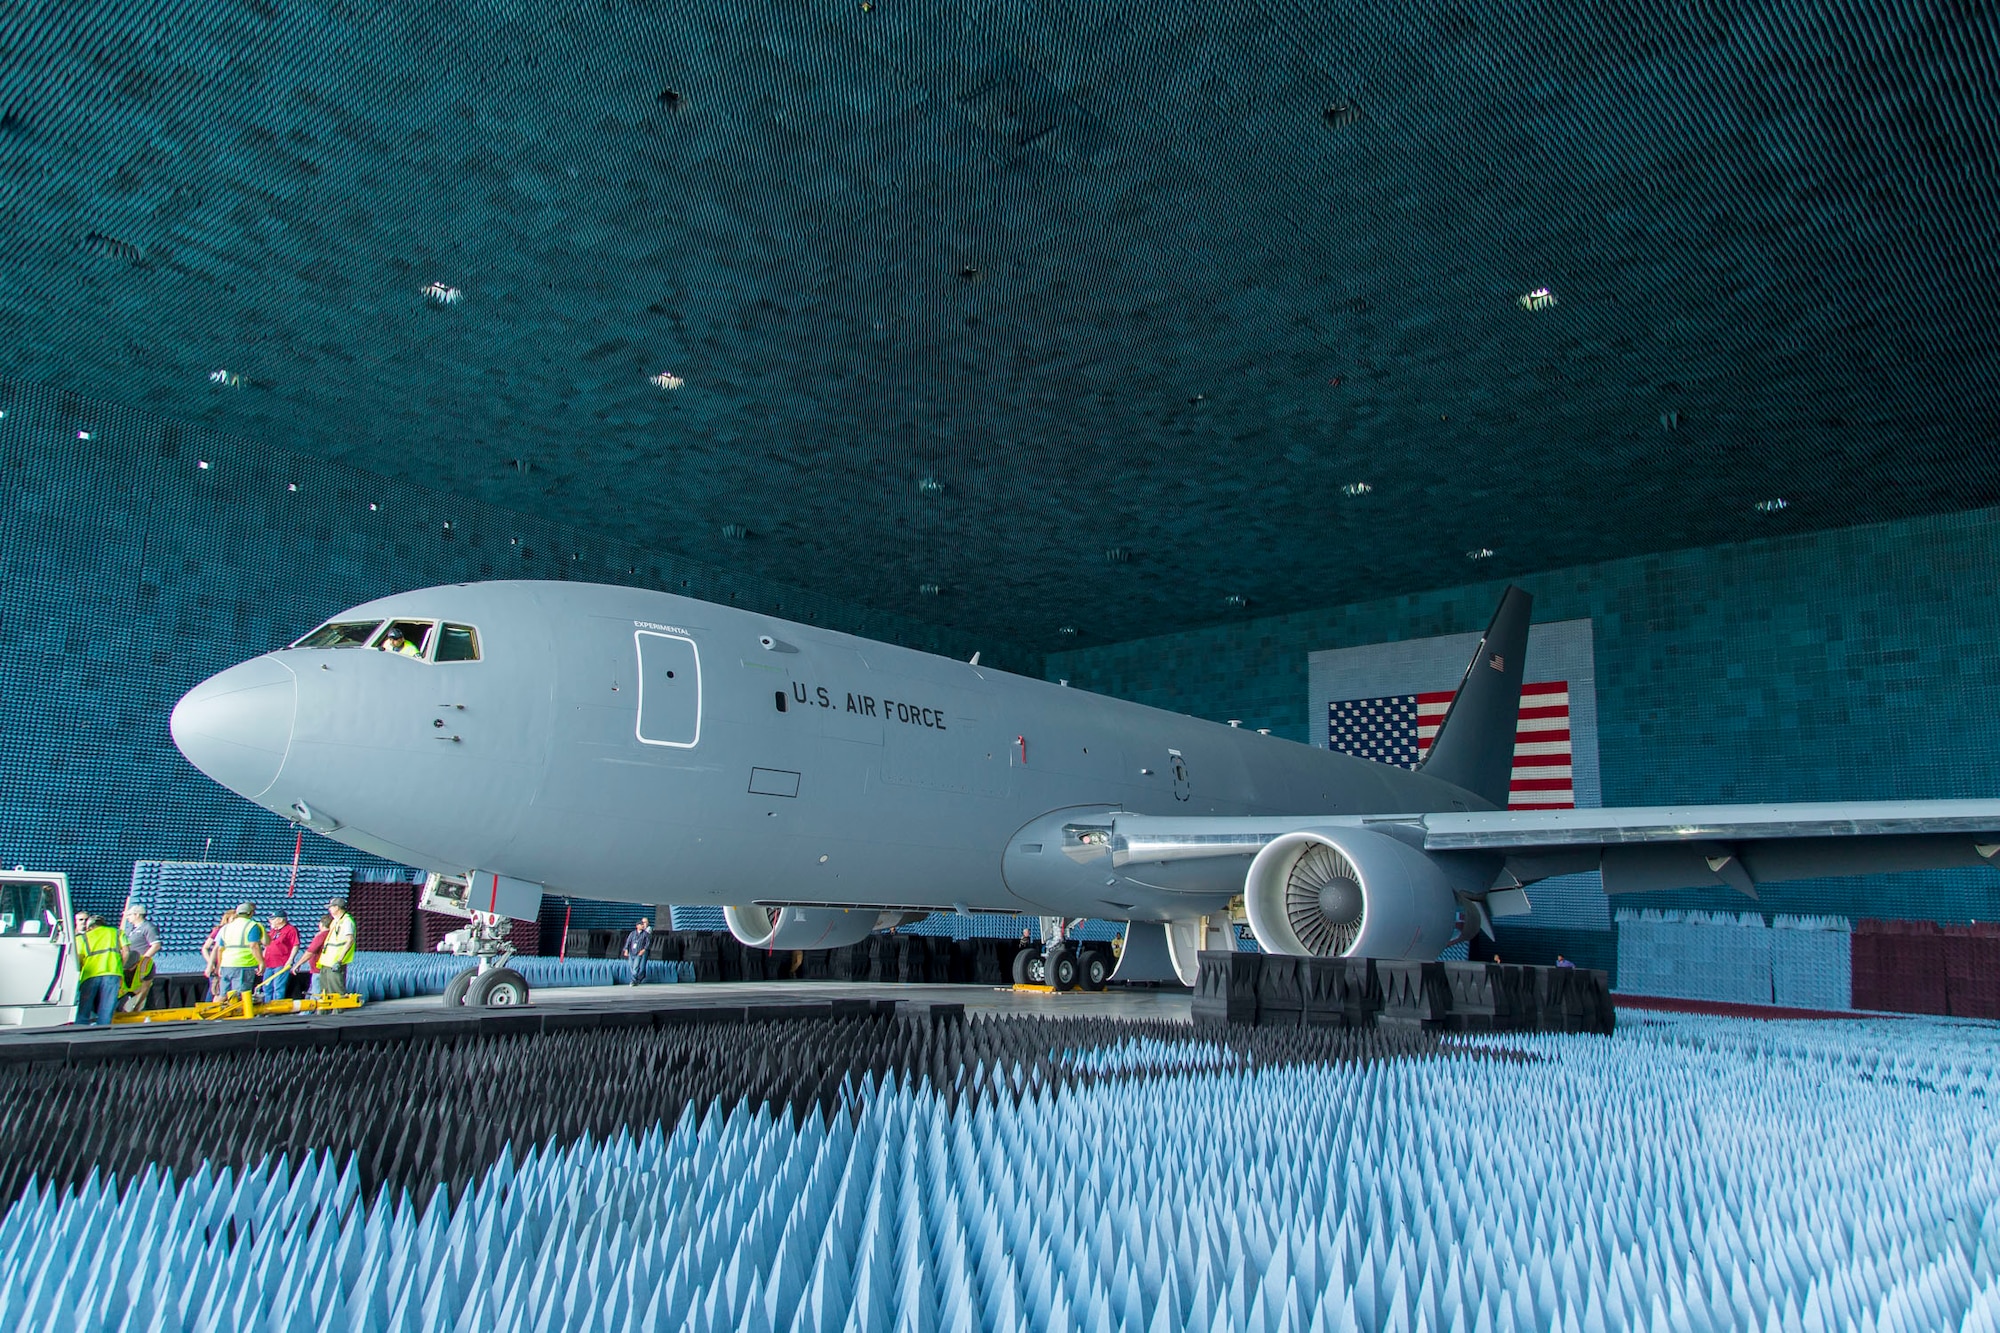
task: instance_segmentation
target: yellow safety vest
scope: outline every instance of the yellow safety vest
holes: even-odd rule
[[[121,984],[121,995],[136,994],[141,987],[150,982],[155,972],[156,965],[153,959],[141,957],[136,962],[129,976],[125,978]]]
[[[78,942],[79,979],[86,980],[99,976],[123,975],[123,948],[119,933],[112,927],[100,925],[84,933]]]
[[[254,920],[237,917],[223,927],[219,935],[220,953],[218,961],[220,966],[230,968],[254,968],[261,964],[261,951],[253,936],[262,932]]]
[[[323,967],[344,967],[354,956],[356,949],[354,922],[350,916],[330,925],[327,938],[323,943],[318,966]]]

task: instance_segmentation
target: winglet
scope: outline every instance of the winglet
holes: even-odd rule
[[[1523,590],[1511,585],[1504,592],[1491,622],[1475,651],[1451,705],[1421,767],[1422,772],[1462,788],[1499,809],[1508,805],[1518,724],[1520,694],[1533,598]]]

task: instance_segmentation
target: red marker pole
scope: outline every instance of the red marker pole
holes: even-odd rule
[[[559,961],[566,959],[566,946],[573,906],[573,901],[566,904],[562,939],[559,945]]]
[[[294,896],[302,846],[302,828],[297,833],[295,841],[295,854],[291,865],[290,880],[286,897],[290,898]]]
[[[1025,765],[1026,759],[1026,748],[1024,736],[1017,736],[1017,744],[1019,748],[1021,762]]]

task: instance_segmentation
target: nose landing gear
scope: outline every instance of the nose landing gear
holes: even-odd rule
[[[467,926],[448,933],[436,950],[473,958],[477,964],[454,977],[444,992],[443,1003],[448,1007],[516,1007],[528,1004],[531,992],[527,980],[520,972],[506,965],[515,952],[510,939],[512,919],[495,914],[473,911]]]
[[[447,934],[437,945],[437,952],[455,954],[474,960],[474,965],[453,978],[443,994],[445,1006],[514,1007],[528,1004],[531,991],[523,974],[507,965],[516,952],[510,938],[514,917],[531,918],[541,902],[542,887],[495,873],[474,871],[455,875],[430,873],[418,901],[422,909],[465,917],[468,924]],[[480,891],[472,891],[476,880]],[[476,905],[485,902],[485,911]]]

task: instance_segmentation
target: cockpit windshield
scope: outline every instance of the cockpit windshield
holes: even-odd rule
[[[382,651],[419,659],[426,658],[435,626],[432,621],[396,620],[388,623],[381,637],[374,646]]]
[[[424,662],[473,662],[481,659],[478,630],[468,625],[415,619],[399,619],[387,621],[330,621],[291,645],[295,649],[369,648]]]
[[[435,654],[435,662],[478,661],[480,653],[477,631],[469,626],[447,623],[442,626]]]
[[[378,620],[363,621],[340,621],[328,622],[291,645],[294,649],[336,649],[365,647],[382,622]]]

